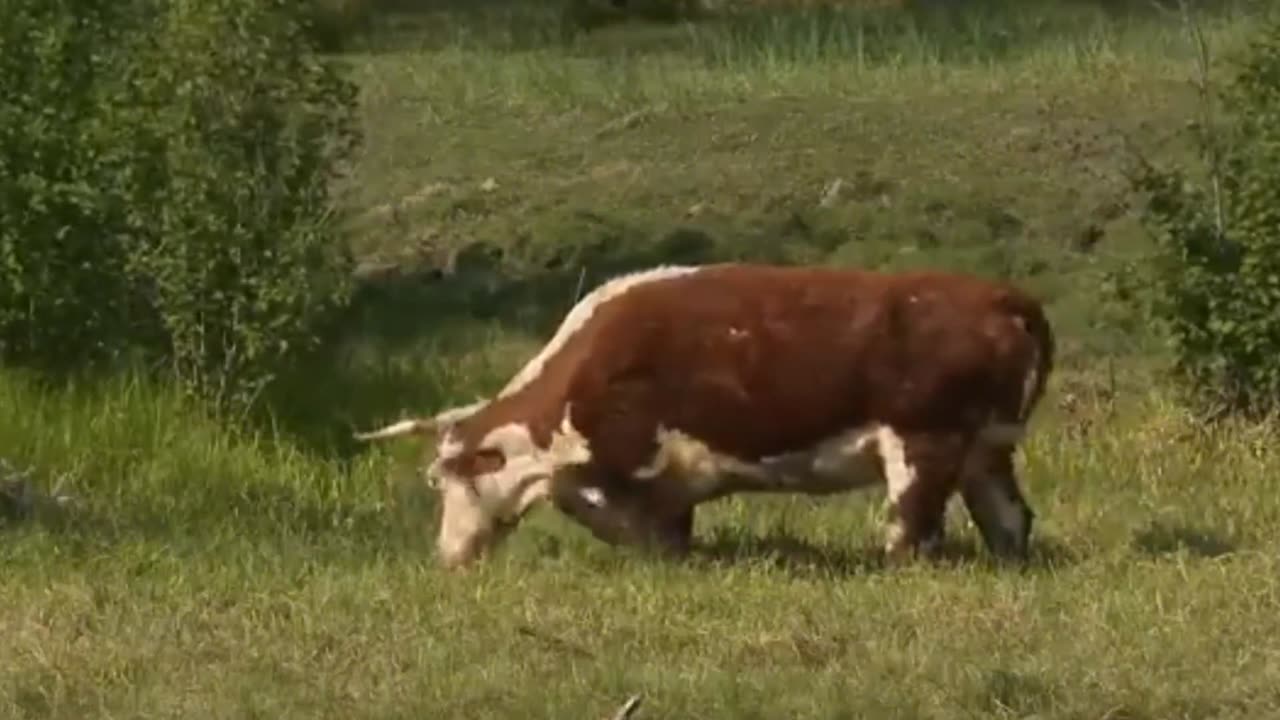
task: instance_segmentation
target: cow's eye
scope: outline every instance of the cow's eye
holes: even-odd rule
[[[497,449],[486,448],[475,451],[469,464],[472,475],[481,475],[493,473],[502,469],[505,464],[505,456],[502,451]]]

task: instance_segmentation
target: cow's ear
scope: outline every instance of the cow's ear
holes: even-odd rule
[[[506,463],[506,457],[501,448],[479,448],[473,455],[474,476],[490,474],[502,470]]]
[[[463,453],[446,461],[445,466],[455,476],[469,481],[481,476],[500,471],[506,465],[506,456],[500,448],[486,447]]]

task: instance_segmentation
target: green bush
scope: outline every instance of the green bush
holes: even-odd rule
[[[1202,159],[1206,162],[1206,179],[1194,183],[1183,169],[1164,170],[1148,165],[1136,176],[1137,186],[1149,196],[1143,217],[1159,249],[1151,270],[1155,293],[1154,313],[1168,327],[1179,369],[1195,395],[1234,412],[1265,413],[1280,408],[1280,258],[1280,20],[1273,17],[1243,55],[1231,84],[1221,93],[1225,122],[1200,122],[1195,134]]]
[[[354,145],[355,89],[331,63],[318,59],[305,35],[305,7],[280,0],[0,0],[0,227],[0,359],[50,370],[75,370],[136,357],[174,370],[184,387],[219,401],[246,401],[309,344],[317,321],[349,297],[350,258],[337,233],[329,186]]]

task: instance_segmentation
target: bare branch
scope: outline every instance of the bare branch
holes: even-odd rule
[[[642,698],[640,694],[633,694],[610,718],[610,720],[629,720],[640,706]]]

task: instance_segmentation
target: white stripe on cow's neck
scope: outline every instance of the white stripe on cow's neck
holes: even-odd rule
[[[597,287],[574,306],[564,319],[553,337],[532,360],[528,362],[497,396],[501,398],[514,394],[537,379],[546,363],[553,356],[567,343],[572,336],[586,324],[598,307],[638,285],[685,275],[699,270],[697,266],[661,266],[613,278]]]

